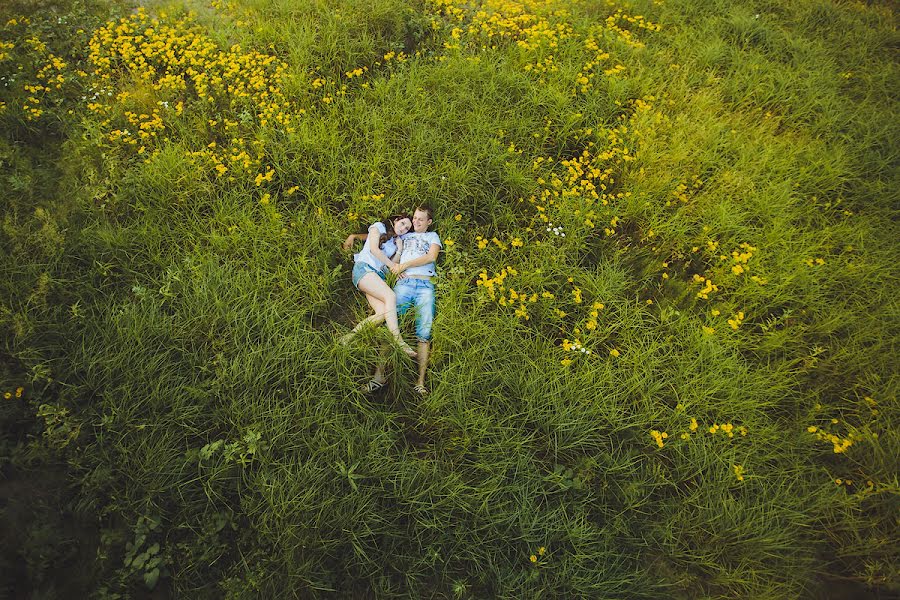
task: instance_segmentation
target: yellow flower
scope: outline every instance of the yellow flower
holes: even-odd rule
[[[572,360],[567,358],[560,361],[563,366],[568,366],[573,362]]]
[[[610,355],[614,357],[618,357],[620,356],[620,352],[616,349],[614,348],[609,351]]]
[[[9,392],[5,392],[4,394],[4,398],[7,399],[8,399],[12,398],[12,394]]]
[[[698,427],[698,423],[695,418],[691,417],[690,430],[692,431],[696,431]]]
[[[24,388],[22,387],[18,387],[15,393],[16,397],[21,397],[22,393],[24,392]]]
[[[538,551],[538,555],[540,556],[542,556],[545,554],[546,550],[546,548],[542,546],[543,547],[539,547]]]
[[[536,563],[538,559],[536,558],[538,557],[533,554],[530,556],[530,560],[532,563]]]
[[[449,238],[444,240],[445,245],[449,248],[450,247],[452,247],[455,243],[455,241]]]
[[[265,175],[261,174],[257,174],[255,181],[255,186],[259,186],[265,181],[271,181],[274,174],[274,170],[268,170]]]

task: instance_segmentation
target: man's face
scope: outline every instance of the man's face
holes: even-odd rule
[[[427,231],[433,220],[428,217],[428,213],[420,210],[415,210],[413,217],[413,228],[416,233],[423,233]]]

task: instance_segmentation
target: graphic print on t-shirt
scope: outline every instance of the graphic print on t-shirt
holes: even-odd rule
[[[406,263],[426,255],[432,245],[436,245],[441,246],[440,237],[434,232],[425,232],[423,233],[413,233],[407,234],[403,239],[404,244],[400,263]],[[427,264],[409,268],[405,271],[407,275],[425,275],[430,277],[435,275],[435,264],[432,262]]]
[[[428,253],[432,242],[427,234],[411,234],[403,238],[403,257],[410,260],[423,256]]]

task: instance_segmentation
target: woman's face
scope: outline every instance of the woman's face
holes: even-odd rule
[[[394,231],[396,235],[401,236],[409,232],[412,227],[411,219],[405,217],[404,218],[398,219],[393,222]]]

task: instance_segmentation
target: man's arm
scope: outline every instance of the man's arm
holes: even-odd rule
[[[431,263],[437,260],[440,250],[440,244],[432,243],[427,253],[422,256],[404,263],[399,264],[397,269],[391,268],[392,271],[398,274],[409,268],[415,267]]]

